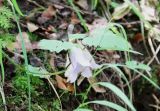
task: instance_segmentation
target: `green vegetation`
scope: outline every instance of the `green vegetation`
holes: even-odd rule
[[[160,31],[158,25],[160,17],[155,15],[155,17],[150,18],[150,13],[144,13],[144,8],[152,10],[157,9],[159,14],[159,4],[147,2],[141,0],[140,3],[141,10],[137,9],[137,4],[128,0],[124,0],[124,2],[112,0],[100,0],[80,1],[67,0],[64,4],[66,5],[58,4],[54,6],[49,6],[41,12],[41,8],[44,7],[37,1],[26,1],[27,5],[34,4],[32,11],[28,10],[21,10],[21,8],[25,8],[27,6],[20,6],[16,0],[6,0],[5,4],[0,2],[0,67],[1,71],[0,78],[0,92],[2,99],[0,99],[0,103],[3,104],[0,109],[7,111],[9,110],[48,111],[61,111],[65,110],[84,111],[92,111],[96,106],[119,111],[138,111],[134,97],[135,89],[134,81],[140,80],[138,87],[139,92],[143,92],[148,84],[153,90],[160,90],[157,72],[158,68],[154,66],[154,58],[158,65],[159,63],[159,59],[157,55],[160,49],[158,45],[160,34],[156,32]],[[138,38],[133,29],[133,33],[135,36],[133,42],[130,39],[127,27],[131,27],[131,32],[134,27],[129,21],[131,17],[138,19],[139,28],[135,30],[139,33]],[[141,52],[135,49],[134,43],[138,44],[142,42],[145,49]],[[140,56],[142,56],[145,51],[150,55],[154,56],[149,58],[149,60],[144,57],[145,60],[138,62]],[[92,23],[87,22],[88,15],[93,16]],[[68,8],[69,12],[62,12]],[[70,15],[70,19],[64,19]],[[40,7],[40,12],[35,12],[35,10],[39,10]],[[21,13],[26,11],[27,15]],[[152,55],[148,49],[150,47]],[[6,92],[9,87],[10,91]],[[35,24],[31,22],[35,20]],[[114,96],[114,100],[108,98],[112,98]],[[154,25],[151,23],[154,21]],[[133,57],[138,55],[138,57]]]

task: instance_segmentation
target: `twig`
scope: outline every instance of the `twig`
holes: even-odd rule
[[[130,84],[142,76],[139,74],[138,75],[134,77],[134,78],[129,81],[129,85]],[[122,87],[126,87],[128,85],[126,84]]]
[[[141,22],[140,27],[141,25],[141,30],[143,41],[144,47],[149,57],[150,57],[150,54],[146,44],[145,36],[144,31],[144,23],[140,17]]]
[[[159,111],[160,110],[160,106],[150,104],[149,106],[154,107],[152,108],[156,108],[156,111]]]
[[[149,62],[148,61],[147,65],[150,65],[153,61],[156,56],[157,58],[157,55],[160,50],[160,44],[156,50],[155,55],[153,55],[153,56]]]
[[[153,54],[153,56],[158,64],[160,64],[160,63],[157,56],[156,57],[156,53],[153,46],[151,38],[149,36],[148,41],[148,42],[150,46],[151,50]]]
[[[61,107],[61,111],[62,111],[62,104],[60,98],[60,97],[57,92],[49,77],[46,78],[54,91],[60,103]]]
[[[45,7],[44,7],[36,2],[37,1],[30,0],[26,0],[29,2],[43,9],[45,9]]]
[[[131,25],[140,24],[142,22],[140,21],[134,21],[132,22],[128,22],[124,23],[122,22],[118,22],[118,24],[125,25]]]

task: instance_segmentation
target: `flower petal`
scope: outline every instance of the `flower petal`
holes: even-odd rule
[[[65,77],[67,77],[67,82],[74,83],[72,82],[76,81],[77,77],[78,77],[78,73],[74,73],[74,70],[72,65],[70,65],[67,69],[65,73]]]
[[[88,78],[92,76],[92,72],[90,68],[88,67],[86,68],[85,68],[81,74],[83,74],[81,75]]]
[[[87,49],[84,50],[84,55],[89,62],[90,62],[90,66],[92,69],[96,69],[102,67],[100,65],[96,64],[96,63],[93,57]]]
[[[76,81],[78,76],[83,70],[84,67],[80,66],[82,65],[76,64],[75,68],[72,64],[68,67],[68,68],[65,73],[65,76],[69,79],[66,81],[70,81],[70,83],[72,83]]]
[[[90,64],[86,57],[85,57],[82,49],[75,47],[71,49],[70,56],[71,61],[74,67],[76,67],[74,66],[78,63],[82,65],[83,66],[90,66]]]

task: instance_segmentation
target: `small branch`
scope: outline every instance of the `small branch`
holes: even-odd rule
[[[49,77],[46,78],[54,91],[60,103],[61,109],[61,111],[62,111],[62,104],[60,98],[60,97],[57,92]]]

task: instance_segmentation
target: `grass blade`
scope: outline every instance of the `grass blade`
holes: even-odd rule
[[[98,84],[107,88],[108,88],[114,92],[118,97],[122,99],[125,103],[126,104],[130,107],[132,111],[136,111],[136,110],[128,98],[119,88],[112,84],[108,82],[98,82],[100,83],[96,83]]]
[[[19,15],[24,16],[19,7],[16,0],[12,0],[13,5],[18,13]]]

